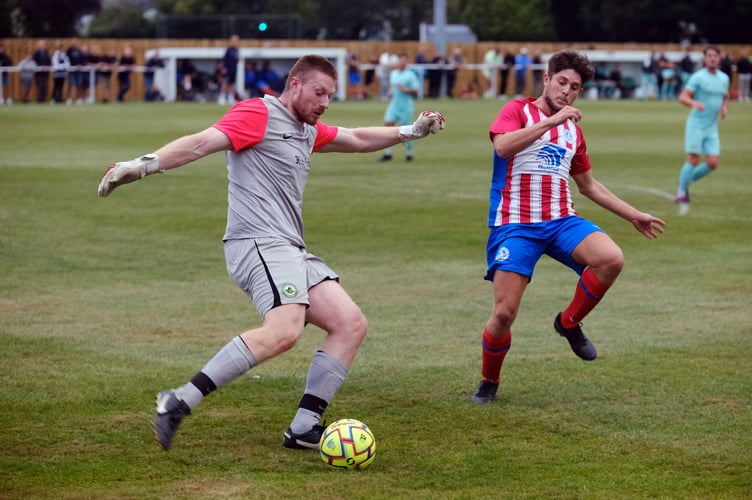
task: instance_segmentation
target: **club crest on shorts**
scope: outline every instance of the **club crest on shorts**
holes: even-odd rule
[[[497,253],[495,257],[495,261],[504,261],[508,259],[509,257],[509,251],[507,247],[501,247]]]
[[[285,297],[290,298],[295,298],[298,294],[298,289],[294,284],[290,283],[283,283],[280,287],[281,292]]]

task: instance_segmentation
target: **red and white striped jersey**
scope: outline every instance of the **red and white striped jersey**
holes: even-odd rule
[[[516,154],[503,159],[494,152],[493,174],[490,193],[489,227],[517,223],[534,223],[548,221],[576,214],[569,188],[569,175],[588,171],[591,167],[583,134],[578,125],[569,119],[564,123],[550,129],[529,146]],[[504,105],[489,130],[491,141],[496,134],[511,132],[533,125],[549,117],[534,104],[535,98],[529,97],[516,99]]]

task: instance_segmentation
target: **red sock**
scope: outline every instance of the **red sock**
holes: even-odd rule
[[[564,328],[572,328],[579,324],[584,318],[600,301],[609,287],[600,281],[592,270],[588,267],[582,274],[576,288],[573,300],[562,313],[561,318],[561,323]]]
[[[484,329],[482,347],[482,378],[499,384],[500,376],[500,371],[505,357],[510,347],[512,337],[511,330],[499,336],[494,336],[489,333],[487,329]]]

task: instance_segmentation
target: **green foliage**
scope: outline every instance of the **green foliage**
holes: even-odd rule
[[[480,336],[491,307],[491,286],[482,280],[491,156],[487,130],[502,103],[493,100],[419,102],[418,108],[439,108],[447,117],[447,130],[415,144],[416,161],[406,164],[400,147],[389,165],[377,163],[378,155],[315,154],[304,206],[308,246],[341,274],[343,284],[369,318],[369,333],[346,381],[327,410],[328,421],[343,417],[360,418],[374,430],[378,448],[374,464],[360,474],[326,468],[316,454],[282,449],[281,440],[302,393],[308,365],[324,334],[309,326],[297,347],[213,393],[184,421],[168,454],[154,444],[149,423],[156,391],[184,383],[231,337],[259,323],[253,308],[226,275],[221,242],[226,213],[226,170],[222,154],[120,188],[103,201],[94,192],[107,164],[134,157],[215,122],[224,110],[216,105],[131,103],[120,106],[17,106],[3,108],[0,132],[6,146],[0,158],[0,372],[0,492],[6,498],[354,498],[466,499],[471,498],[748,498],[752,489],[750,387],[752,383],[752,332],[749,322],[751,202],[747,183],[751,116],[744,104],[731,103],[729,117],[719,125],[723,147],[720,169],[693,187],[691,214],[678,218],[671,198],[683,158],[682,137],[687,110],[674,102],[580,101],[595,176],[623,199],[668,221],[666,233],[654,242],[644,239],[626,222],[576,195],[577,211],[601,225],[625,251],[625,271],[583,326],[601,354],[592,364],[579,361],[551,328],[553,317],[571,298],[577,277],[549,258],[542,259],[523,300],[497,403],[479,407],[468,400],[480,376]],[[324,118],[328,123],[355,126],[382,123],[384,104],[377,101],[335,102]]]
[[[20,36],[31,37],[64,37],[76,35],[76,23],[82,15],[96,13],[101,7],[101,0],[7,0],[10,12],[14,12],[22,32],[16,34]]]
[[[155,36],[155,27],[154,23],[146,20],[143,15],[142,10],[132,4],[112,4],[102,9],[94,18],[89,29],[89,35],[94,38],[149,38]]]
[[[494,0],[490,1],[467,1],[463,14],[463,22],[471,26],[480,40],[487,40],[554,41],[558,39],[555,29],[549,0],[534,0],[523,2],[512,0]]]

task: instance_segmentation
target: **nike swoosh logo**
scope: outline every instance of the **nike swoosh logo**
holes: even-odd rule
[[[284,133],[283,135],[283,139],[289,139],[293,137],[293,134],[291,133]]]
[[[156,407],[156,412],[160,414],[168,413],[167,412],[166,404],[170,397],[171,396],[168,392],[167,394],[160,395],[157,400]]]

